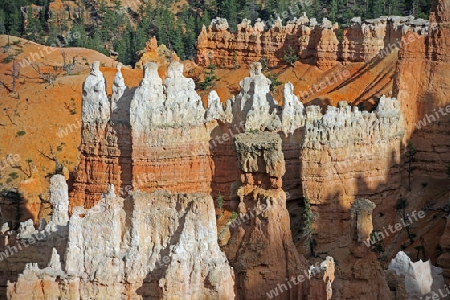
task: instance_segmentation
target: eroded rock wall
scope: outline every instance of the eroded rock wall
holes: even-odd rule
[[[369,251],[356,246],[351,231],[351,207],[356,199],[362,197],[370,199],[383,211],[389,220],[396,218],[390,208],[399,195],[401,142],[405,129],[399,102],[394,98],[382,97],[375,112],[362,112],[342,101],[337,107],[329,107],[324,115],[319,106],[304,106],[295,95],[292,84],[286,83],[283,96],[283,106],[279,106],[270,93],[270,81],[261,72],[262,66],[258,62],[250,66],[250,76],[242,80],[240,93],[222,105],[217,93],[211,92],[208,98],[208,107],[204,108],[191,79],[182,76],[182,65],[175,61],[168,67],[168,76],[164,83],[158,74],[156,64],[151,63],[144,65],[144,77],[139,87],[131,89],[125,86],[119,67],[113,86],[113,97],[106,102],[101,77],[94,76],[100,87],[87,94],[84,122],[113,127],[120,123],[126,129],[117,137],[117,130],[112,132],[114,141],[118,141],[114,164],[122,171],[115,177],[104,177],[100,186],[96,180],[74,183],[88,191],[104,188],[115,182],[121,182],[123,186],[109,193],[125,196],[123,179],[128,175],[129,189],[149,193],[162,189],[175,193],[223,195],[226,206],[244,215],[252,213],[255,217],[231,230],[231,238],[222,244],[235,271],[237,294],[256,299],[279,284],[286,284],[286,277],[296,276],[306,269],[306,264],[293,245],[286,201],[300,201],[303,196],[310,197],[312,210],[316,217],[314,225],[317,252],[327,252],[341,262],[350,254],[359,259],[349,261],[334,282],[321,280],[319,295],[328,295],[330,289],[341,298],[356,294],[362,297],[369,295],[382,297],[388,288],[376,257],[370,254],[365,260],[359,256]],[[312,284],[289,290],[288,295],[295,297],[307,297]],[[104,103],[111,107],[104,111],[102,106],[95,107],[101,113],[91,122],[91,98],[93,104]],[[147,287],[153,287],[157,282],[151,277],[141,281]],[[103,140],[92,135],[86,135],[86,141]],[[124,201],[125,212],[136,203]],[[254,213],[264,206],[272,208],[260,213]],[[99,156],[89,154],[92,159],[104,159]],[[142,203],[153,200],[143,197]],[[130,141],[123,146],[120,141]],[[85,173],[81,166],[78,172]],[[265,285],[266,289],[255,289]],[[294,240],[298,241],[296,230]],[[145,266],[149,259],[142,262]],[[163,295],[150,294],[155,297]]]
[[[277,133],[261,132],[259,133],[244,133],[235,137],[235,144],[241,175],[240,183],[236,188],[234,197],[239,198],[238,215],[231,230],[231,237],[227,244],[224,248],[236,273],[237,299],[264,299],[269,292],[280,284],[285,284],[288,278],[296,277],[305,270],[306,266],[305,260],[300,258],[294,245],[291,235],[289,221],[289,214],[286,208],[286,195],[282,188],[282,177],[285,172],[285,163],[282,151],[281,140]],[[303,295],[298,293],[298,288],[291,288],[281,295],[279,299],[303,299]]]
[[[81,157],[76,176],[73,191],[71,195],[71,208],[80,205],[88,208],[93,206],[100,199],[101,195],[106,189],[108,184],[114,184],[120,188],[122,181],[121,174],[127,174],[127,172],[122,172],[121,167],[122,156],[128,154],[124,151],[119,149],[119,141],[122,148],[131,146],[126,144],[126,130],[117,130],[114,124],[110,122],[111,116],[111,104],[106,93],[106,82],[104,77],[99,68],[99,62],[95,62],[91,68],[91,73],[88,77],[83,85],[82,114],[82,142],[80,146]]]
[[[69,225],[69,238],[63,259],[54,248],[48,268],[40,269],[37,264],[28,264],[16,283],[8,283],[8,299],[47,299],[54,296],[63,299],[144,299],[233,299],[235,294],[234,287],[234,275],[224,254],[218,246],[213,201],[211,197],[203,194],[172,194],[168,192],[158,191],[153,193],[137,192],[126,200],[115,195],[113,185],[96,205],[90,209],[75,207]],[[60,262],[65,262],[64,268]]]
[[[450,75],[450,51],[450,30],[448,25],[450,20],[450,4],[448,0],[441,1],[433,1],[430,16],[430,31],[428,35],[417,38],[412,32],[403,38],[405,46],[400,51],[396,72],[395,91],[399,100],[406,119],[407,135],[417,148],[414,166],[417,171],[431,176],[445,178],[450,160],[450,137],[448,133],[450,129],[450,119],[448,115],[450,111],[450,102],[448,96],[450,88],[448,79]]]
[[[299,18],[289,21],[284,26],[279,19],[268,27],[270,23],[262,21],[258,19],[253,26],[250,21],[244,20],[238,26],[237,32],[229,32],[227,20],[220,18],[213,19],[208,29],[204,26],[198,38],[196,62],[204,67],[211,63],[224,68],[236,68],[242,65],[249,65],[253,62],[262,61],[270,67],[275,67],[286,63],[284,59],[285,54],[297,55],[302,62],[315,64],[324,71],[342,62],[362,62],[369,61],[379,54],[381,58],[400,47],[400,40],[409,30],[421,35],[426,35],[429,30],[429,22],[421,19],[416,20],[412,17],[382,17],[375,19],[363,21],[359,18],[353,18],[349,26],[344,28],[341,42],[336,38],[339,25],[324,18],[320,24],[315,18],[309,19],[304,12]]]
[[[50,181],[50,200],[54,209],[48,225],[44,218],[36,229],[31,219],[20,223],[20,228],[16,231],[11,229],[8,223],[3,224],[0,234],[0,298],[5,299],[7,294],[6,289],[8,281],[13,282],[19,279],[20,275],[30,262],[35,266],[47,266],[52,259],[52,254],[54,250],[64,254],[67,246],[68,236],[68,222],[69,218],[68,213],[69,200],[68,189],[64,176],[60,175],[54,175]],[[41,285],[36,283],[31,285],[23,284],[19,286],[19,290],[30,299],[32,295],[42,295]],[[47,281],[43,285],[48,287]],[[23,299],[19,296],[14,299]]]

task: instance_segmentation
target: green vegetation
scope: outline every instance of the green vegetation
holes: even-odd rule
[[[222,195],[220,193],[216,200],[217,207],[220,209],[224,208],[223,207],[224,199]]]
[[[204,75],[204,81],[199,84],[199,87],[203,90],[207,90],[214,86],[214,84],[218,79],[216,75],[215,74],[216,66],[213,64],[211,64],[203,71]]]
[[[9,174],[9,177],[13,180],[17,179],[18,177],[18,176],[17,172],[13,172]]]
[[[1,61],[6,64],[11,62],[12,60],[13,62],[14,57],[10,55],[8,56],[7,56]]]
[[[231,223],[232,222],[238,218],[239,214],[237,212],[233,211],[231,216],[230,219]]]
[[[270,91],[273,92],[277,86],[279,86],[283,83],[279,81],[278,80],[278,75],[274,73],[268,73],[267,76],[267,78],[271,80]]]
[[[286,51],[284,52],[283,61],[292,66],[294,66],[294,64],[299,58],[296,54],[294,49],[290,46],[289,47],[288,51]]]
[[[314,238],[313,239],[314,230],[312,226],[315,219],[314,214],[311,209],[310,202],[309,198],[307,197],[305,192],[304,200],[303,198],[304,207],[303,214],[302,213],[303,221],[303,232],[302,234],[305,239],[305,244],[309,246],[312,255],[315,256],[314,248],[317,244]]]
[[[75,101],[75,99],[73,98],[71,98],[71,106],[70,113],[73,115],[75,115],[77,112]]]
[[[22,136],[26,134],[26,131],[20,130],[22,131],[17,131],[16,134],[16,136]]]

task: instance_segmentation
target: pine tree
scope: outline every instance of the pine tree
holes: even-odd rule
[[[377,18],[383,15],[384,13],[384,4],[383,0],[369,0],[368,3],[369,4],[368,9],[368,14],[369,18]]]
[[[173,45],[173,49],[182,60],[186,59],[185,58],[184,47],[182,36],[182,29],[180,25],[175,24],[175,28],[171,30],[171,38]]]
[[[189,59],[193,59],[195,55],[195,46],[197,39],[197,35],[195,31],[195,22],[193,17],[189,16],[185,24],[184,29],[185,27],[185,32],[183,36],[184,50],[185,56]]]
[[[8,34],[16,36],[20,36],[22,31],[22,19],[21,14],[18,10],[10,14],[7,14],[6,19],[6,29]]]
[[[41,43],[41,41],[43,30],[40,21],[33,16],[32,8],[30,5],[27,12],[28,16],[28,22],[27,27],[25,31],[26,38],[29,40],[39,43]]]
[[[321,1],[322,0],[314,0],[313,9],[314,13],[315,14],[310,17],[315,17],[319,23],[322,20],[323,16],[323,7]]]
[[[48,38],[46,42],[46,45],[51,46],[49,45],[54,45],[58,44],[58,30],[55,24],[53,22],[48,25],[49,29],[49,33]]]
[[[6,32],[6,28],[5,23],[6,19],[5,12],[4,13],[3,9],[0,9],[0,34],[5,34]]]
[[[209,15],[208,10],[205,9],[203,12],[203,16],[200,28],[201,31],[202,25],[205,25],[207,28],[211,23],[211,19]]]
[[[337,5],[337,1],[335,0],[331,0],[330,8],[330,12],[329,17],[330,19],[333,23],[336,22]]]
[[[236,31],[237,29],[237,18],[238,8],[236,0],[229,0],[223,3],[226,3],[226,7],[224,8],[225,12],[225,17],[228,21],[228,23],[230,27],[230,31]]]
[[[145,48],[146,42],[147,42],[149,38],[146,34],[145,30],[143,28],[139,28],[135,31],[134,38],[134,47],[133,51],[134,57],[134,62],[138,60],[138,57],[137,52]]]

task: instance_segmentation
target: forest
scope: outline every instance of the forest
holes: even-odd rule
[[[104,1],[81,0],[80,18],[69,20],[63,19],[58,25],[49,12],[49,0],[0,0],[0,34],[19,36],[46,45],[62,45],[66,47],[84,47],[108,54],[110,48],[119,54],[119,61],[132,66],[138,59],[138,51],[145,48],[145,44],[151,36],[156,36],[159,42],[175,52],[181,59],[194,59],[197,37],[203,25],[210,25],[211,19],[218,16],[228,19],[231,31],[235,31],[239,23],[245,18],[253,22],[259,18],[263,20],[273,20],[280,16],[287,16],[283,22],[298,16],[303,10],[310,18],[315,17],[319,22],[324,17],[343,25],[348,24],[352,17],[360,16],[364,19],[393,15],[412,15],[418,18],[428,18],[431,3],[426,0],[308,0],[304,1],[278,0],[243,1],[239,0],[211,0],[189,1],[178,9],[172,9],[178,1],[172,0],[149,1],[140,5],[138,11],[126,10],[122,7],[122,1],[116,0],[108,4]],[[37,18],[32,16],[32,9],[23,9],[33,4],[42,7]],[[66,35],[73,36],[75,32],[79,39],[64,39]],[[29,21],[24,29],[24,18]]]

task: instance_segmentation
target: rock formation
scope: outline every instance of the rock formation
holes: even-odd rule
[[[51,221],[55,224],[61,226],[66,226],[69,220],[69,216],[68,214],[69,208],[68,187],[66,182],[64,176],[60,175],[56,175],[51,178],[50,183],[50,188],[49,192],[50,196],[50,202],[53,208],[53,213],[51,217]]]
[[[352,210],[352,219],[356,224],[352,227],[356,228],[357,234],[357,241],[360,243],[365,241],[369,241],[370,235],[373,231],[372,218],[372,212],[376,206],[374,203],[366,199],[358,199],[353,203]]]
[[[238,210],[239,216],[233,222],[243,225],[234,229],[225,250],[236,273],[237,299],[263,299],[270,290],[281,284],[285,284],[287,279],[294,278],[303,273],[306,267],[305,262],[301,260],[294,246],[289,228],[289,214],[286,208],[286,195],[282,188],[282,177],[285,173],[285,169],[280,137],[275,133],[243,133],[235,137],[235,146],[241,173],[241,178],[238,189],[232,192],[239,200]],[[303,299],[296,289],[291,288],[278,299],[290,299],[294,298]]]
[[[119,137],[113,125],[110,121],[111,113],[111,104],[106,94],[106,82],[99,68],[99,63],[95,62],[91,68],[91,73],[86,80],[83,86],[82,129],[82,145],[80,146],[81,156],[81,160],[78,169],[76,181],[77,183],[71,196],[72,200],[71,207],[82,205],[88,207],[92,207],[104,191],[109,183],[114,184],[120,187],[122,181],[120,176],[121,170],[119,161],[121,153],[118,145]]]
[[[450,162],[450,139],[448,132],[450,125],[450,120],[447,114],[450,112],[450,102],[447,96],[450,88],[447,83],[450,73],[450,59],[448,38],[450,31],[448,24],[450,17],[449,0],[432,1],[430,17],[430,31],[428,35],[418,35],[414,32],[409,32],[402,39],[403,46],[400,51],[396,72],[397,73],[394,93],[396,93],[401,105],[401,109],[405,112],[406,128],[406,138],[410,139],[417,148],[414,167],[417,172],[435,177],[446,178],[447,167]],[[419,78],[416,74],[422,74]]]
[[[260,62],[250,65],[250,76],[242,80],[240,93],[222,105],[216,91],[210,93],[206,110],[195,90],[193,80],[184,77],[180,62],[171,62],[165,82],[159,76],[157,63],[149,63],[144,66],[143,80],[137,88],[126,88],[119,64],[111,98],[107,99],[104,79],[96,63],[83,88],[82,156],[71,199],[72,216],[70,220],[67,249],[56,249],[63,258],[60,294],[65,289],[91,297],[126,295],[151,297],[155,299],[186,294],[192,297],[244,297],[248,299],[259,299],[276,287],[292,284],[291,280],[306,272],[305,281],[283,293],[281,297],[327,299],[331,297],[389,297],[390,291],[377,258],[364,244],[373,228],[377,228],[384,221],[370,218],[373,207],[384,212],[388,220],[395,219],[389,199],[397,199],[401,176],[401,144],[405,129],[401,106],[397,99],[382,96],[374,112],[360,111],[343,100],[337,107],[329,106],[323,115],[319,106],[303,106],[295,95],[292,84],[284,85],[283,106],[279,106],[270,93],[270,81],[262,74]],[[314,227],[315,253],[327,253],[342,264],[334,280],[334,263],[327,259],[325,271],[310,273],[305,259],[298,253],[293,241],[299,241],[298,229],[291,232],[287,201],[297,201],[306,196],[310,199],[311,210],[315,217]],[[212,255],[224,258],[218,251],[212,200],[208,195],[224,197],[226,207],[239,213],[223,230],[230,232],[230,239],[220,240],[229,262],[220,260],[220,268],[213,269]],[[87,234],[95,228],[100,229],[101,241],[97,243]],[[214,30],[225,32],[225,21],[218,20]],[[35,280],[42,280],[41,271],[30,267]],[[220,288],[216,278],[225,278],[226,289]],[[197,269],[191,264],[194,257],[202,262]],[[204,232],[210,239],[194,236],[194,232]],[[199,246],[196,251],[186,244],[188,240]],[[10,285],[11,296],[18,291],[17,285]],[[29,224],[23,224],[23,231],[33,230]],[[184,286],[178,282],[191,282],[192,287]],[[162,258],[168,263],[158,265]],[[201,245],[211,243],[205,250]]]
[[[277,129],[281,126],[279,117],[277,116],[278,112],[278,106],[272,95],[270,93],[270,87],[271,81],[262,74],[260,62],[257,62],[250,65],[250,77],[243,79],[240,83],[241,90],[234,100],[233,105],[233,115],[236,123],[244,122],[246,130],[267,130],[272,131]]]
[[[314,17],[309,19],[304,12],[300,17],[288,22],[284,27],[280,19],[276,21],[268,29],[267,22],[257,20],[253,26],[248,20],[244,20],[238,26],[237,32],[232,33],[228,31],[228,24],[226,20],[221,18],[213,19],[208,29],[204,27],[198,38],[196,62],[204,67],[211,63],[224,68],[235,68],[241,65],[248,65],[253,62],[260,61],[265,63],[270,67],[274,67],[284,63],[284,55],[292,50],[302,62],[315,64],[324,71],[342,62],[354,62],[369,61],[376,56],[393,51],[399,44],[399,40],[406,32],[411,31],[425,36],[429,29],[429,22],[421,19],[416,20],[412,17],[382,17],[375,19],[362,21],[358,18],[354,18],[348,28],[344,28],[342,43],[337,38],[338,23],[333,24],[325,18],[319,24]]]
[[[449,282],[450,278],[450,237],[449,239],[450,231],[450,218],[446,217],[446,223],[444,231],[440,239],[440,243],[439,243],[442,248],[443,252],[438,258],[437,261],[438,265],[442,267],[443,271],[443,275],[445,278],[446,282]]]
[[[446,0],[432,0],[429,24],[429,35],[418,35],[413,32],[409,32],[402,38],[403,46],[399,52],[399,58],[396,70],[397,74],[394,89],[400,102],[401,108],[405,115],[406,127],[406,139],[415,145],[417,153],[414,158],[412,177],[428,175],[433,178],[448,178],[447,172],[450,161],[450,137],[448,133],[450,128],[450,120],[448,116],[450,109],[450,102],[448,96],[450,89],[448,82],[450,74],[450,45],[448,41],[450,34],[449,24],[450,18],[450,2]],[[443,252],[436,261],[442,269],[447,285],[450,281],[450,268],[448,234],[448,221],[440,242]]]
[[[135,68],[139,69],[143,69],[146,64],[150,62],[155,62],[163,66],[169,65],[171,61],[176,60],[174,61],[179,61],[180,59],[174,51],[170,50],[164,45],[159,45],[155,36],[153,36],[146,44],[146,48],[138,53],[139,57],[139,61],[136,63]]]
[[[307,294],[313,299],[322,299],[331,300],[333,293],[332,284],[335,279],[335,263],[333,257],[327,256],[325,260],[321,262],[319,266],[310,266],[309,270],[310,278],[308,293]]]
[[[68,236],[68,209],[69,203],[68,188],[63,175],[55,175],[50,180],[50,197],[53,207],[53,214],[49,222],[42,221],[38,229],[35,228],[32,220],[21,222],[17,231],[11,230],[8,223],[3,224],[0,236],[0,279],[0,298],[4,298],[7,295],[6,290],[7,282],[19,278],[20,282],[18,290],[20,291],[18,296],[9,296],[10,299],[32,299],[33,295],[37,297],[42,295],[41,282],[34,282],[30,285],[27,283],[29,272],[26,270],[24,276],[18,276],[26,269],[33,268],[37,268],[37,264],[42,266],[48,265],[50,260],[51,266],[57,266],[55,254],[64,252],[66,248]],[[44,280],[42,283],[46,288],[46,293],[53,295],[53,290],[55,286],[52,280]]]
[[[402,250],[396,256],[389,264],[389,270],[395,272],[397,276],[401,275],[404,277],[405,289],[408,295],[408,299],[423,299],[424,296],[432,292],[438,292],[440,289],[444,291],[444,279],[442,275],[442,269],[434,266],[429,261],[423,262],[420,260],[414,263],[410,259]]]
[[[28,264],[17,282],[8,285],[8,299],[48,299],[48,297],[60,297],[64,299],[78,299],[82,298],[105,299],[136,298],[140,296],[149,299],[170,299],[183,297],[185,299],[232,299],[234,295],[234,275],[218,245],[212,197],[199,194],[186,195],[174,194],[160,191],[150,194],[136,191],[125,203],[123,198],[116,196],[112,184],[108,191],[96,205],[90,209],[76,207],[70,220],[67,247],[64,258],[65,268],[62,270],[60,258],[54,249],[48,268],[40,270],[36,264]]]

